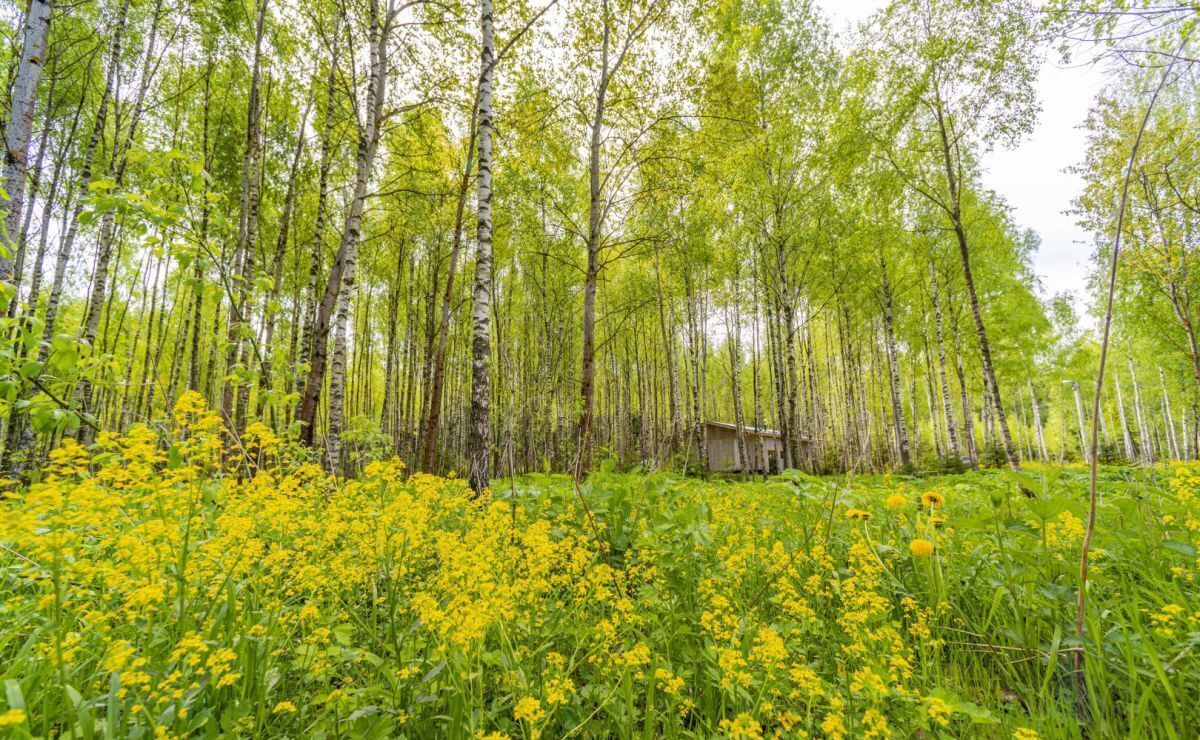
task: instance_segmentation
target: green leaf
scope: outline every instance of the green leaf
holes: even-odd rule
[[[4,679],[4,685],[6,698],[9,708],[16,709],[25,709],[26,705],[19,682],[15,679]]]
[[[1175,540],[1164,540],[1159,545],[1165,549],[1179,553],[1188,557],[1194,557],[1197,552],[1196,547],[1186,542]]]

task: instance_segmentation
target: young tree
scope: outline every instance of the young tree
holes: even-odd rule
[[[313,445],[316,413],[326,369],[328,338],[335,311],[343,338],[348,315],[349,299],[354,288],[357,253],[363,221],[363,212],[384,118],[388,61],[388,41],[393,28],[397,10],[392,0],[381,15],[379,0],[370,0],[366,19],[369,68],[366,99],[362,112],[355,165],[354,185],[340,242],[315,318],[310,367],[302,396],[298,420],[301,425],[301,438],[306,444]],[[330,424],[328,454],[331,468],[337,470],[341,462],[345,360],[344,342],[340,352],[335,350],[333,361],[329,414]]]
[[[25,205],[25,184],[28,167],[28,156],[38,88],[45,62],[53,8],[53,0],[30,0],[25,16],[22,52],[11,85],[10,117],[6,127],[4,182],[7,203],[2,206],[5,210],[5,239],[12,242],[20,230],[20,221]],[[13,283],[20,275],[14,276],[12,256],[7,245],[0,253],[0,283]]]
[[[495,56],[495,46],[491,0],[481,0],[481,30],[482,44],[478,102],[478,114],[477,245],[472,310],[472,357],[470,429],[467,447],[469,462],[468,482],[473,490],[480,494],[489,486],[491,467],[490,381],[489,370],[491,359],[491,295],[493,288],[492,263],[492,135],[493,119],[492,102]]]
[[[973,0],[897,0],[875,19],[875,26],[888,30],[870,56],[879,67],[880,96],[883,100],[883,131],[875,136],[887,151],[888,159],[908,186],[942,212],[954,234],[982,362],[986,400],[998,423],[1004,453],[1010,467],[1019,471],[1020,463],[1008,423],[976,283],[964,203],[975,174],[973,168],[977,158],[991,146],[1011,143],[1030,130],[1038,109],[1034,87],[1039,58],[1033,8],[1024,0],[981,3]],[[889,131],[897,131],[897,124],[908,127],[897,144],[888,142]]]

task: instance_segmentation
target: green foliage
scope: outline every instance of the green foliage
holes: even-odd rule
[[[885,725],[894,735],[1062,737],[1169,736],[1194,726],[1200,701],[1194,505],[1200,495],[1200,469],[1101,469],[1101,505],[1087,625],[1082,641],[1073,635],[1074,575],[1083,525],[1086,473],[1079,469],[1046,468],[1014,476],[980,473],[923,479],[882,476],[824,479],[793,470],[762,483],[707,482],[661,474],[619,473],[607,462],[578,489],[566,477],[537,474],[495,483],[490,495],[473,499],[459,481],[406,474],[398,461],[368,464],[361,480],[338,487],[260,426],[248,431],[260,471],[249,481],[219,473],[219,425],[188,396],[176,412],[167,455],[147,429],[108,439],[92,454],[71,443],[55,453],[46,481],[11,494],[0,507],[0,578],[10,594],[0,609],[4,728],[15,737],[144,733],[399,736],[506,734],[690,737],[781,732],[860,736]],[[1089,693],[1077,698],[1072,655],[1082,649]],[[362,423],[354,434],[362,444],[379,435]],[[1016,482],[1038,494],[1031,500],[1014,492]]]

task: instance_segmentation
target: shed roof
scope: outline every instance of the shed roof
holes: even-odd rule
[[[764,437],[781,438],[782,434],[779,430],[767,429],[762,429],[744,424],[743,428],[746,434],[754,435]],[[709,420],[704,422],[708,426],[732,430],[736,430],[736,424]],[[812,442],[811,437],[801,434],[800,439],[805,442]]]

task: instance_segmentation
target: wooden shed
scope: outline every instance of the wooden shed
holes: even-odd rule
[[[748,465],[740,461],[736,424],[708,420],[705,424],[707,446],[708,470],[715,472],[776,473],[783,469],[785,457],[782,435],[779,431],[748,426],[744,427]],[[800,443],[802,451],[807,451],[810,440],[802,437]]]

